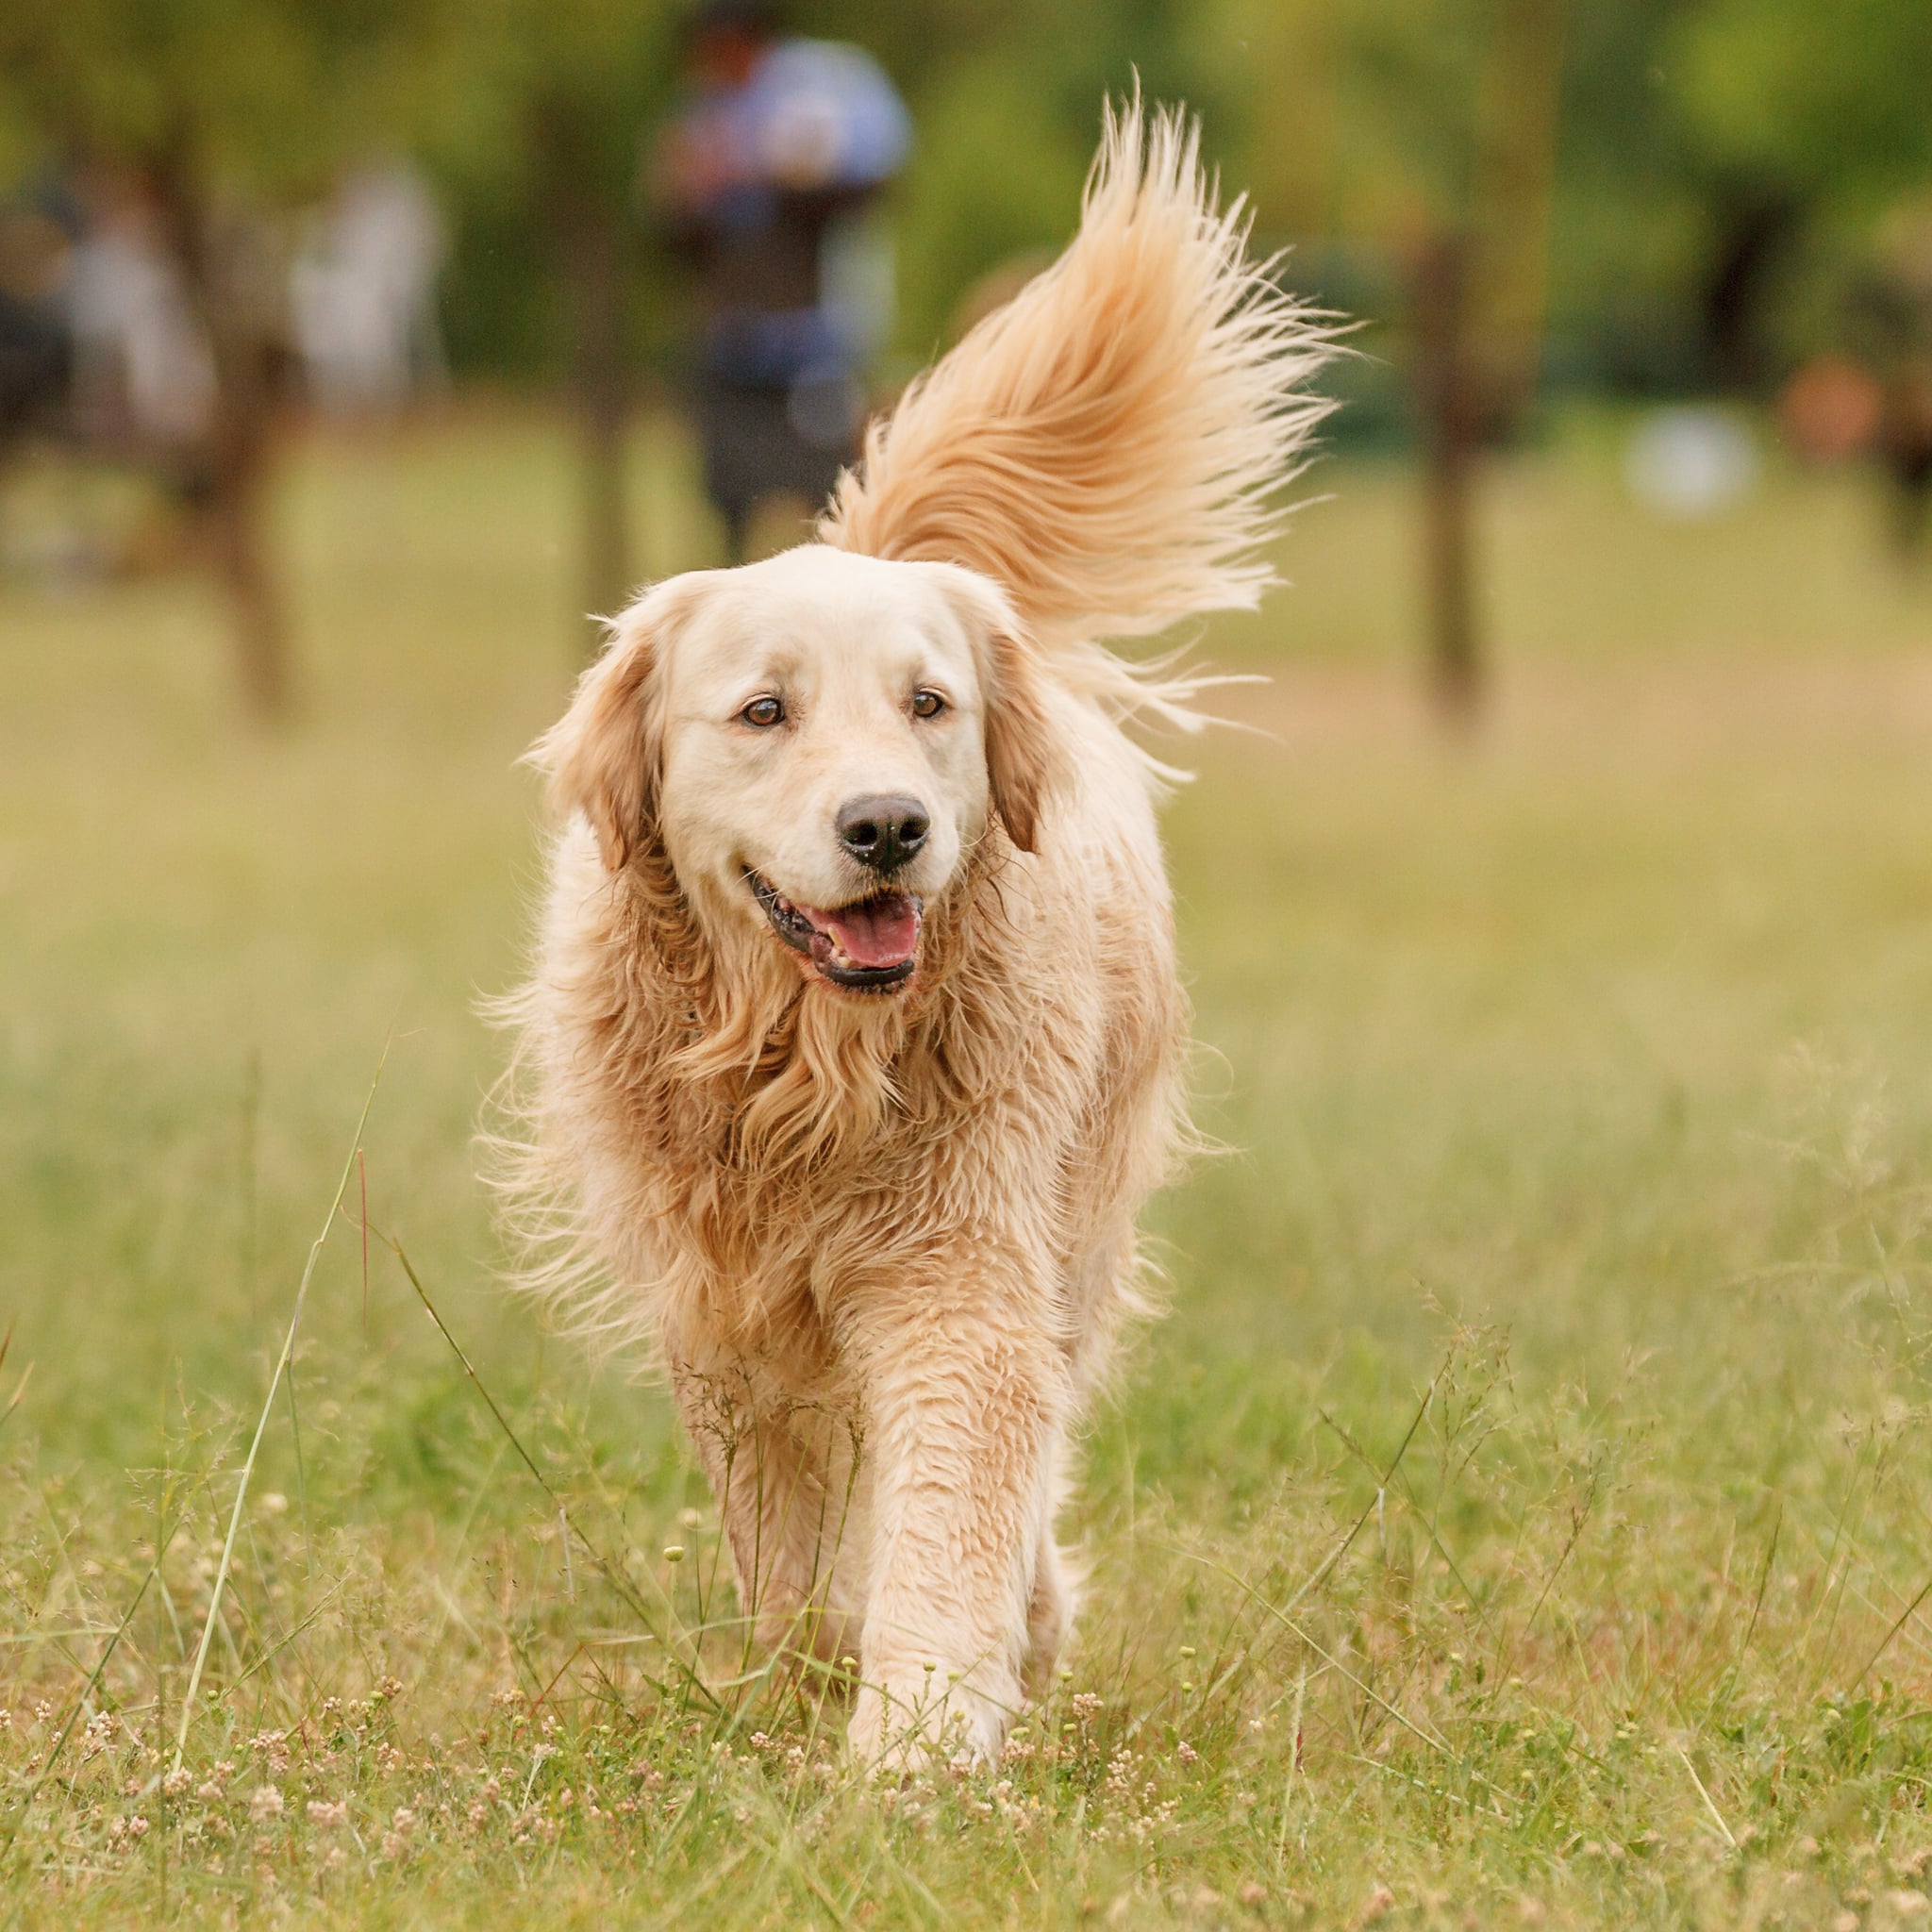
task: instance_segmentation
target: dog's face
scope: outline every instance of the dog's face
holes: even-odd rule
[[[711,928],[785,949],[810,981],[858,994],[893,994],[915,978],[924,908],[958,879],[966,858],[996,818],[1016,846],[1032,850],[1050,767],[1049,735],[1032,669],[1007,600],[987,579],[951,565],[882,561],[812,543],[740,570],[694,574],[658,586],[619,621],[616,638],[543,747],[559,804],[583,811],[597,834],[606,867],[620,871],[652,841],[660,844],[686,899]]]

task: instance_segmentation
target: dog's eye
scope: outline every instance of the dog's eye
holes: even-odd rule
[[[945,700],[936,691],[924,688],[914,692],[911,703],[911,708],[914,716],[923,719],[930,719],[938,716],[946,708]]]
[[[776,725],[784,720],[785,712],[781,701],[774,696],[764,695],[754,699],[742,708],[739,715],[743,722],[757,728],[765,729]]]

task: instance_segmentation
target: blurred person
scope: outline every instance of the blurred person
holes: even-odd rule
[[[1824,354],[1806,361],[1785,383],[1777,396],[1777,416],[1781,434],[1805,461],[1821,464],[1840,462],[1867,454],[1876,442],[1884,403],[1879,383],[1863,364],[1846,356]]]
[[[1886,389],[1878,448],[1893,493],[1895,540],[1902,556],[1912,560],[1924,554],[1932,525],[1932,358],[1915,367],[1899,370]]]
[[[1896,210],[1882,230],[1876,262],[1857,293],[1856,320],[1877,375],[1879,403],[1875,451],[1891,491],[1894,539],[1901,555],[1910,560],[1924,556],[1932,529],[1932,207],[1922,204]]]
[[[861,375],[885,325],[887,281],[856,217],[900,169],[909,144],[909,118],[891,83],[871,57],[855,47],[781,36],[774,9],[757,0],[711,0],[691,18],[686,44],[693,97],[662,133],[650,165],[653,203],[675,245],[694,263],[703,319],[694,392],[708,494],[724,518],[732,560],[745,556],[755,512],[770,499],[790,496],[816,507],[855,452],[866,408]]]
[[[309,392],[325,410],[334,414],[394,410],[423,390],[441,389],[445,374],[436,289],[448,254],[448,235],[441,212],[421,173],[405,160],[361,166],[344,175],[331,203],[317,219],[291,272],[291,304],[294,337]]]
[[[149,185],[134,171],[81,165],[58,171],[0,211],[0,422],[12,436],[30,425],[95,448],[167,463],[206,439],[212,408],[214,374],[208,338],[165,236],[165,218]]]
[[[0,464],[8,466],[37,441],[131,470],[157,488],[118,501],[111,515],[69,465],[54,471],[64,485],[15,528],[11,500],[6,554],[67,576],[173,561],[180,552],[184,508],[198,509],[207,498],[216,375],[208,336],[170,242],[168,215],[156,187],[138,171],[90,160],[70,160],[51,167],[0,207]]]
[[[65,426],[65,406],[71,383],[73,344],[66,302],[81,214],[75,197],[58,175],[51,175],[0,205],[0,459],[34,432],[57,433]]]
[[[211,344],[165,230],[167,217],[150,185],[133,171],[93,169],[84,197],[89,214],[75,247],[67,302],[75,350],[73,404],[78,434],[92,446],[121,450],[170,469],[207,442],[214,416],[216,377]]]

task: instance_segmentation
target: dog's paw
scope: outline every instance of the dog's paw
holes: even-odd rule
[[[959,1760],[983,1764],[997,1759],[1018,1694],[1001,1699],[957,1673],[922,1667],[918,1672],[893,1671],[874,1679],[869,1674],[857,1697],[848,1729],[848,1749],[855,1761],[885,1774],[915,1774]]]

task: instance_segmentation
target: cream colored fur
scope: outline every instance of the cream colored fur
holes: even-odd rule
[[[1186,125],[1134,107],[1110,119],[1079,233],[1061,260],[956,348],[873,434],[812,543],[755,566],[672,579],[633,605],[539,753],[561,815],[532,978],[508,1006],[519,1038],[504,1178],[512,1224],[531,1246],[530,1278],[577,1327],[648,1352],[667,1376],[717,1498],[742,1602],[766,1641],[861,1660],[851,1744],[869,1760],[926,1749],[950,1730],[978,1756],[995,1754],[1028,1678],[1050,1669],[1072,1615],[1068,1567],[1053,1535],[1074,1430],[1139,1301],[1134,1218],[1186,1138],[1181,1076],[1187,1034],[1148,763],[1121,729],[1134,712],[1185,715],[1186,679],[1127,667],[1101,644],[1258,596],[1270,502],[1319,410],[1301,387],[1323,354],[1323,333],[1244,259],[1239,214],[1216,212]],[[869,881],[833,835],[841,804],[880,791],[918,798],[932,830],[896,884],[925,902],[914,977],[894,991],[846,991],[782,941],[745,880],[750,868],[798,903],[836,909],[864,897]],[[783,724],[755,726],[743,708],[761,693],[783,700]]]

